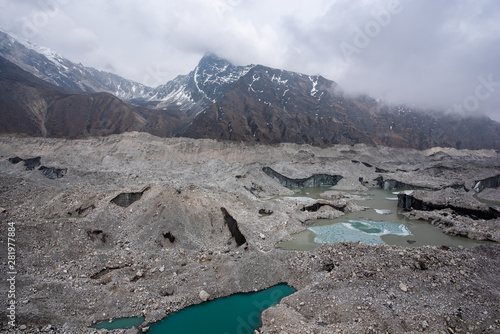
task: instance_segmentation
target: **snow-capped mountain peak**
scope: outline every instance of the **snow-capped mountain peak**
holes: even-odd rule
[[[121,77],[111,73],[74,63],[46,47],[41,47],[27,40],[17,36],[4,33],[0,31],[0,55],[28,72],[69,92],[108,92],[123,100],[157,109],[168,109],[189,111],[190,115],[198,113],[224,95],[231,85],[247,73],[254,66],[234,66],[228,61],[213,54],[205,55],[193,71],[186,75],[181,75],[163,85],[153,88]]]
[[[182,75],[156,88],[148,87],[113,74],[76,64],[48,49],[42,48],[0,32],[0,64],[7,75],[0,77],[0,83],[5,87],[2,98],[4,114],[17,116],[2,118],[10,122],[7,127],[2,123],[7,132],[59,136],[86,136],[92,134],[86,125],[75,132],[67,133],[83,123],[79,119],[84,113],[96,133],[118,133],[131,130],[144,131],[160,136],[181,136],[267,143],[290,142],[323,146],[364,143],[370,145],[383,145],[424,149],[435,146],[463,148],[497,148],[500,141],[500,124],[484,119],[441,114],[403,105],[392,105],[364,96],[350,96],[337,87],[336,83],[319,75],[307,75],[259,65],[237,66],[212,54],[204,56],[190,74]],[[69,92],[108,92],[131,103],[127,105],[108,94],[66,94]],[[101,102],[91,105],[100,112],[87,115],[90,98]],[[39,112],[39,97],[44,97],[47,103],[45,111]],[[33,117],[39,119],[40,128],[30,128]],[[30,87],[41,94],[25,94],[24,87]],[[53,124],[47,119],[57,119],[66,122]],[[68,95],[74,105],[68,108]],[[15,122],[23,116],[28,122]],[[39,116],[50,113],[52,118]],[[39,77],[35,78],[27,72]]]
[[[41,47],[22,38],[14,35],[10,35],[0,31],[0,55],[25,70],[46,81],[56,85],[69,92],[107,92],[113,94],[121,99],[128,100],[136,98],[148,98],[153,89],[139,83],[129,80],[108,72],[97,70],[93,68],[74,63],[46,47]]]
[[[231,85],[237,81],[249,71],[255,65],[243,66],[235,66],[228,61],[213,54],[208,54],[203,57],[193,71],[186,75],[182,75],[155,89],[149,101],[158,101],[157,108],[188,110],[195,113],[199,113],[210,104],[215,102],[225,94],[231,87]]]

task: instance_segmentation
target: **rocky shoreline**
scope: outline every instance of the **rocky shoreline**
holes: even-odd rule
[[[473,202],[484,193],[486,200],[500,202],[500,192],[494,181],[500,170],[500,155],[493,150],[473,151],[436,148],[422,151],[360,145],[334,147],[326,149],[290,144],[270,146],[180,138],[158,138],[140,132],[82,140],[9,137],[0,137],[0,195],[1,247],[6,250],[7,223],[15,222],[17,237],[16,330],[8,327],[5,307],[0,312],[3,332],[94,333],[107,331],[89,328],[93,323],[113,318],[144,316],[146,326],[184,307],[201,302],[200,292],[205,291],[212,299],[240,292],[256,291],[285,282],[299,290],[263,313],[261,333],[377,333],[430,332],[457,333],[498,332],[500,315],[500,245],[495,243],[469,249],[450,247],[421,247],[414,249],[385,245],[373,246],[357,243],[328,244],[309,252],[286,251],[274,248],[277,243],[306,228],[303,223],[306,219],[343,215],[342,208],[356,209],[347,197],[318,203],[319,211],[309,212],[302,203],[272,197],[292,193],[280,184],[278,174],[293,180],[334,180],[324,176],[310,179],[314,174],[335,176],[334,191],[361,190],[386,184],[404,184],[436,191],[415,190],[411,197],[423,203],[445,206],[426,211],[415,205],[404,206],[412,218],[425,219],[448,233],[481,240],[500,241],[499,217],[471,215],[470,209],[498,210],[494,206]],[[50,178],[41,171],[29,170],[8,160],[15,157],[25,160],[40,156],[42,165],[66,172],[60,177]],[[7,301],[8,286],[3,279],[0,293],[4,306]],[[474,191],[480,180],[489,180],[481,192]],[[2,272],[8,272],[6,260],[2,260]],[[274,178],[264,172],[263,168],[272,169]],[[136,333],[139,329],[114,331]]]

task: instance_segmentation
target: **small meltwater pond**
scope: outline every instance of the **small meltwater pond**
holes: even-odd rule
[[[266,309],[279,303],[281,299],[297,291],[286,284],[280,284],[264,290],[247,293],[240,293],[190,306],[168,316],[159,322],[152,324],[146,333],[151,334],[253,334],[255,329],[261,327],[261,313]],[[112,322],[106,321],[93,326],[93,328],[115,329],[136,327],[144,321],[144,318],[130,318],[126,319],[118,319]]]
[[[152,325],[147,332],[149,334],[196,334],[200,333],[209,334],[253,334],[255,329],[261,327],[261,312],[270,307],[277,304],[283,298],[295,292],[295,289],[285,284],[280,284],[264,290],[248,293],[240,293],[206,302],[188,307],[168,316],[159,322]]]
[[[371,189],[364,192],[345,192],[362,198],[356,201],[356,204],[370,208],[359,212],[347,213],[340,217],[332,220],[321,219],[307,222],[312,225],[305,230],[292,236],[292,240],[284,241],[276,246],[280,248],[294,250],[310,250],[316,248],[323,243],[333,243],[345,241],[350,242],[361,242],[369,244],[384,244],[414,247],[427,245],[440,246],[444,245],[453,246],[473,247],[485,242],[483,242],[461,237],[450,236],[445,234],[438,228],[427,222],[407,219],[402,213],[403,209],[397,208],[397,192],[381,189]],[[317,199],[330,199],[320,195],[330,189],[323,187],[315,188],[308,188],[296,189],[293,198],[313,201]]]

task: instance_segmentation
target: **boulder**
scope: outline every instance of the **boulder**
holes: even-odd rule
[[[170,296],[174,294],[174,288],[171,286],[165,286],[167,287],[163,287],[160,291],[160,295],[163,296]]]
[[[203,301],[207,301],[210,297],[210,293],[209,295],[206,291],[202,290],[201,290],[199,294],[199,298]]]

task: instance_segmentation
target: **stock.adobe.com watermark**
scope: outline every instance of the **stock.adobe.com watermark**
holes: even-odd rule
[[[474,90],[474,93],[465,97],[461,103],[455,103],[452,108],[446,110],[449,112],[453,111],[454,112],[463,114],[465,112],[473,112],[478,110],[480,106],[481,101],[484,101],[490,98],[496,90],[496,88],[500,87],[500,82],[493,81],[493,75],[489,74],[486,78],[480,75],[478,78],[479,83]]]
[[[6,280],[8,285],[7,300],[7,313],[8,323],[9,327],[16,327],[16,308],[17,304],[16,293],[16,278],[17,274],[16,267],[16,231],[15,222],[8,222],[7,237],[7,278]]]
[[[24,38],[29,39],[34,37],[38,34],[40,30],[47,26],[51,19],[55,17],[59,14],[61,10],[61,6],[68,4],[71,0],[40,0],[37,2],[38,10],[32,14],[22,18],[22,34]]]
[[[393,16],[402,13],[404,8],[400,0],[393,0],[388,3],[387,7],[371,12],[372,19],[366,22],[362,27],[356,26],[354,28],[354,37],[350,43],[343,41],[339,46],[340,49],[345,61],[348,62],[352,60],[352,56],[360,53],[371,44],[372,40],[379,36],[384,27],[389,26],[392,21]]]
[[[157,87],[166,83],[168,79],[169,72],[168,72],[166,67],[164,67],[160,64],[156,64],[155,66],[151,66],[149,65],[144,69],[146,73],[142,81],[143,84],[150,87]]]
[[[242,4],[244,0],[217,0],[212,3],[212,5],[215,11],[220,18],[224,18],[225,14],[233,10]]]
[[[255,311],[249,313],[246,317],[238,316],[237,319],[238,324],[232,333],[227,332],[222,334],[237,334],[250,333],[254,331],[252,330],[261,324],[261,313],[265,310],[274,305],[280,302],[285,295],[283,291],[279,290],[273,290],[270,295],[270,298],[262,301],[254,300],[252,303],[255,308]]]

